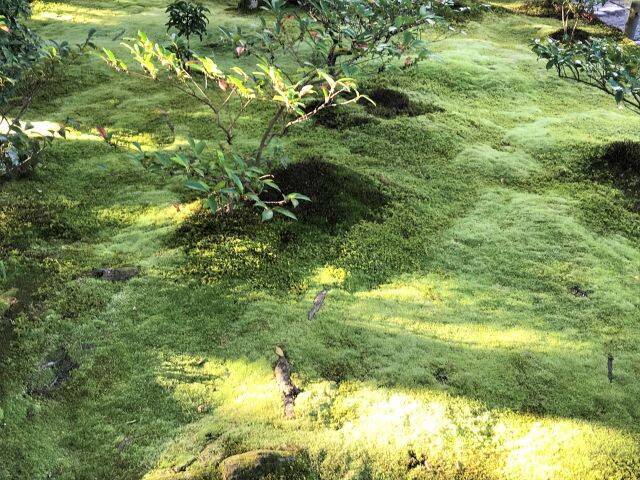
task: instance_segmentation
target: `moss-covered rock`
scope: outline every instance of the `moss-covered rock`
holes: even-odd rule
[[[270,450],[255,450],[229,457],[220,464],[220,471],[223,480],[257,480],[265,478],[296,478],[296,457],[291,452]]]

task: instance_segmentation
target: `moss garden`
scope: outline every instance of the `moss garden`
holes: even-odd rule
[[[19,110],[21,131],[7,129],[12,114],[4,115],[0,140],[7,167],[0,179],[0,480],[110,480],[383,479],[626,480],[640,477],[640,116],[634,108],[636,45],[591,17],[582,17],[575,39],[567,39],[560,16],[514,2],[437,4],[404,0],[325,0],[253,5],[220,0],[168,4],[170,0],[34,0],[14,23],[5,11],[0,35],[16,36],[19,27],[61,57],[34,60],[21,50],[15,56],[27,64],[15,85],[5,81],[0,106]],[[625,54],[619,84],[607,79],[604,89],[569,77],[574,63],[558,64],[559,55],[599,45]],[[3,79],[16,73],[5,50]],[[0,11],[22,1],[0,0]],[[37,128],[52,134],[35,141]]]

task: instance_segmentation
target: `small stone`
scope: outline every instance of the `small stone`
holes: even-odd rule
[[[271,450],[255,450],[225,458],[220,465],[222,480],[259,480],[265,478],[270,475],[285,474],[289,472],[293,473],[293,468],[296,458],[291,452]]]
[[[579,297],[583,298],[587,298],[589,294],[589,292],[585,290],[580,286],[578,285],[573,285],[570,290],[573,295]]]
[[[194,456],[188,458],[184,461],[180,463],[173,467],[173,471],[177,473],[186,471],[187,468],[195,462],[198,459]]]

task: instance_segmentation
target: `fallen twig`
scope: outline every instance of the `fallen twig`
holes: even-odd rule
[[[313,305],[308,314],[308,321],[312,320],[322,306],[326,297],[328,293],[328,289],[324,289],[317,294],[314,300]]]
[[[295,399],[300,392],[300,390],[291,382],[291,365],[282,349],[280,347],[276,347],[275,351],[278,357],[274,370],[276,381],[283,395],[284,411],[285,418],[291,419],[295,417],[294,410],[294,405]]]

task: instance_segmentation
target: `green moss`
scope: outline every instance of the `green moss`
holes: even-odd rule
[[[131,167],[124,150],[108,147],[94,134],[97,124],[149,148],[179,148],[188,134],[216,141],[207,111],[163,85],[111,73],[95,59],[87,59],[56,80],[49,94],[38,99],[29,120],[62,122],[69,116],[80,122],[67,141],[56,141],[32,177],[0,185],[0,253],[8,272],[0,290],[19,300],[3,323],[0,358],[0,478],[215,478],[225,457],[257,449],[296,451],[302,457],[305,478],[433,478],[598,479],[639,477],[640,337],[637,330],[640,258],[638,216],[630,189],[606,175],[612,162],[594,167],[606,144],[637,137],[640,119],[596,91],[558,80],[534,59],[528,43],[561,27],[556,20],[489,13],[465,25],[466,35],[453,35],[433,45],[438,57],[412,70],[387,69],[366,87],[387,86],[420,105],[439,106],[438,111],[358,122],[365,106],[351,106],[333,119],[336,125],[296,127],[284,142],[294,164],[276,173],[281,186],[311,195],[314,202],[299,210],[300,221],[257,222],[254,212],[243,210],[218,219],[204,213],[178,183]],[[118,32],[164,34],[164,1],[36,2],[33,26],[44,35],[78,41],[95,25],[100,45],[119,48]],[[285,348],[299,388],[294,420],[284,421],[281,395],[273,379],[274,346]],[[61,350],[78,366],[49,396],[26,395],[27,385],[48,379],[40,366]],[[255,27],[256,16],[237,16],[231,3],[207,1],[212,10],[210,36],[195,48],[207,53],[218,25]],[[82,277],[90,269],[122,265],[140,265],[141,274],[128,282],[113,283]],[[261,105],[239,120],[237,142],[250,149],[256,126],[269,113]],[[325,287],[330,291],[313,321],[306,320],[314,298]],[[221,62],[233,62],[231,54],[217,45],[214,52]],[[605,362],[614,355],[614,382],[608,382]],[[589,295],[573,295],[576,284]]]

